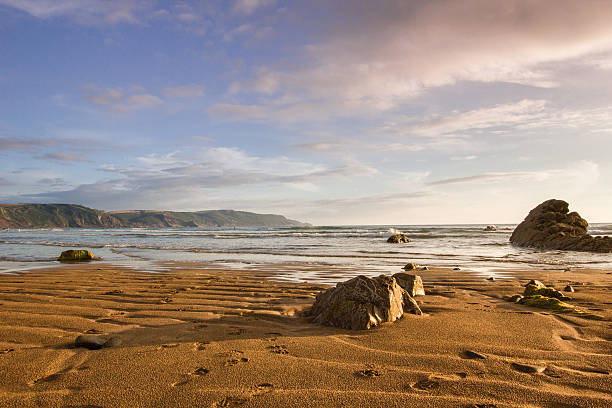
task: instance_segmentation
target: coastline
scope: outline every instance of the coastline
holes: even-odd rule
[[[612,361],[610,336],[612,272],[603,270],[543,271],[517,271],[507,279],[488,281],[476,273],[439,268],[420,272],[428,295],[417,297],[425,316],[406,315],[399,321],[371,331],[349,331],[311,324],[299,315],[326,285],[283,281],[274,278],[283,265],[244,271],[180,264],[167,271],[151,273],[99,263],[68,265],[0,277],[0,406],[90,406],[109,407],[132,406],[411,406],[488,406],[505,407],[612,407]],[[500,298],[520,292],[527,279],[538,279],[561,288],[568,283],[575,285],[572,304],[604,316],[604,321],[587,320],[508,303]],[[73,347],[74,339],[87,330],[122,339],[120,346],[95,351]],[[530,375],[513,369],[512,363],[543,365],[546,371]],[[465,358],[466,349],[487,355],[485,360]]]

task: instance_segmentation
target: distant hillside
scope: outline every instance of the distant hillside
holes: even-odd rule
[[[308,225],[297,221],[290,220],[281,215],[265,214],[228,210],[214,210],[194,212],[151,211],[143,210],[106,212],[72,204],[0,204],[0,228],[109,228],[152,227],[212,227],[267,226],[297,226]]]

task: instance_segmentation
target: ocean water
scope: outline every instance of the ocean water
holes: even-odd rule
[[[172,266],[166,261],[184,261],[240,269],[266,268],[276,270],[279,278],[296,280],[333,282],[358,272],[370,275],[397,271],[408,262],[431,266],[458,267],[487,275],[503,276],[515,269],[535,268],[554,269],[578,267],[612,269],[612,254],[599,254],[519,248],[509,245],[509,238],[515,225],[497,225],[498,231],[485,233],[483,225],[388,225],[374,226],[247,228],[91,229],[44,229],[0,231],[0,274],[58,265],[55,260],[61,251],[71,248],[88,248],[104,262],[125,266],[150,272],[159,272]],[[390,244],[386,242],[387,237],[397,231],[405,233],[413,240],[407,244]],[[612,235],[612,224],[592,224],[589,232],[594,235]]]

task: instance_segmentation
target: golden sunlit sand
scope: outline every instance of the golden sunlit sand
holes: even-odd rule
[[[273,270],[228,271],[182,263],[165,273],[149,274],[108,264],[70,265],[13,275],[0,275],[0,406],[13,407],[163,407],[302,406],[537,407],[612,407],[612,355],[610,323],[611,316],[612,273],[605,271],[517,271],[512,278],[489,281],[472,272],[435,269],[420,272],[428,295],[417,297],[425,316],[406,315],[400,320],[369,331],[352,331],[314,325],[299,314],[310,306],[324,285],[273,281]],[[522,284],[534,278],[561,288],[569,283],[576,288],[571,304],[605,317],[600,321],[556,314],[503,301],[501,297],[522,292]],[[122,339],[118,346],[96,350],[74,347],[74,339],[83,332]]]

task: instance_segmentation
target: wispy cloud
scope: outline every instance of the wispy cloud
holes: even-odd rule
[[[46,19],[61,16],[68,16],[83,24],[98,24],[102,23],[115,24],[122,23],[141,24],[140,16],[142,12],[151,10],[152,3],[147,1],[135,0],[110,1],[98,0],[0,0],[0,5],[9,6],[23,11],[35,17]]]
[[[47,159],[63,162],[91,162],[91,160],[81,154],[76,154],[56,152],[57,153],[48,153],[38,157],[43,160]]]
[[[246,14],[252,14],[257,10],[264,7],[274,4],[277,0],[237,0],[233,8],[234,11],[239,13]]]
[[[598,164],[591,161],[582,160],[572,165],[559,169],[552,169],[536,171],[494,172],[483,173],[470,176],[450,178],[443,179],[426,183],[429,186],[438,186],[458,184],[477,183],[494,183],[507,182],[508,180],[521,181],[532,181],[539,182],[553,179],[562,182],[578,182],[586,185],[591,184],[599,178],[599,168]]]
[[[162,90],[163,95],[168,98],[188,98],[199,97],[204,95],[204,86],[197,84],[193,84],[189,85],[184,85],[171,87],[167,87]]]
[[[92,86],[87,86],[84,90],[83,97],[90,102],[98,106],[104,107],[111,111],[123,113],[136,110],[155,107],[163,103],[163,100],[158,96],[145,92],[139,87],[127,90],[120,88],[112,88],[102,89]]]

